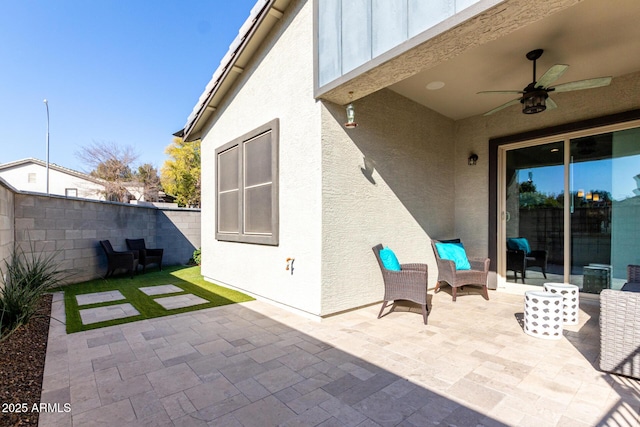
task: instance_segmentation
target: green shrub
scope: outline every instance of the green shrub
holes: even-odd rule
[[[46,255],[41,252],[37,254],[31,242],[30,253],[26,254],[22,249],[14,248],[10,257],[4,260],[4,268],[0,268],[0,275],[4,284],[0,290],[0,340],[5,337],[18,326],[28,323],[29,319],[35,314],[41,296],[50,289],[58,285],[64,280],[70,277],[71,271],[58,268],[55,258],[58,252],[54,252]]]
[[[200,265],[201,263],[201,248],[197,248],[193,253],[193,259],[196,265]]]

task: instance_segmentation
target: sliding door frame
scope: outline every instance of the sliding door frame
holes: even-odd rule
[[[506,282],[506,222],[502,214],[506,211],[504,204],[506,199],[506,186],[504,182],[504,173],[506,166],[506,152],[509,150],[552,142],[564,141],[564,192],[569,195],[570,185],[569,167],[570,163],[570,140],[575,138],[640,127],[640,109],[601,117],[497,138],[489,139],[489,234],[488,239],[491,264],[490,269],[496,273],[498,287],[504,286]],[[564,281],[569,283],[570,273],[570,241],[570,233],[564,232]],[[565,202],[564,211],[564,224],[565,230],[570,230],[570,204]]]

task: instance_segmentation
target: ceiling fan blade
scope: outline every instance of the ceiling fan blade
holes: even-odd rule
[[[557,80],[567,70],[569,66],[561,64],[557,64],[548,69],[538,80],[535,85],[535,87],[546,87],[550,84]]]
[[[564,92],[594,88],[607,86],[611,83],[612,77],[598,77],[600,78],[595,78],[577,81],[561,84],[549,89],[552,89],[556,92]]]
[[[558,107],[556,103],[550,98],[547,98],[545,103],[548,110],[554,109]]]
[[[523,91],[515,90],[498,90],[494,91],[482,91],[476,93],[478,94],[521,94],[525,93]]]
[[[487,116],[499,111],[512,105],[514,105],[520,103],[521,98],[517,98],[499,106],[485,113],[484,116]]]

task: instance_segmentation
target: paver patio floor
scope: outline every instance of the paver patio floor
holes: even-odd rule
[[[477,294],[460,295],[454,304],[446,291],[430,297],[429,325],[424,326],[418,308],[409,313],[403,306],[378,321],[377,304],[316,322],[258,300],[66,335],[63,322],[51,321],[43,385],[42,403],[70,403],[71,411],[40,413],[40,426],[281,426],[424,426],[428,425],[487,426],[587,426],[602,425],[631,426],[640,424],[640,381],[599,372],[596,368],[599,345],[598,302],[582,299],[579,325],[565,327],[564,337],[559,341],[540,340],[524,334],[519,323],[523,309],[523,296],[491,291],[489,302]],[[52,316],[64,321],[63,298],[55,295]]]

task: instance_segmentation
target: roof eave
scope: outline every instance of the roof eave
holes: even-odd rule
[[[244,67],[277,21],[281,18],[290,0],[258,0],[247,19],[239,31],[238,35],[221,61],[219,66],[214,73],[188,119],[185,128],[173,135],[180,134],[185,141],[192,141],[201,138],[202,127],[216,110],[219,101],[227,92],[240,74],[244,71]],[[266,19],[272,17],[276,19]]]

